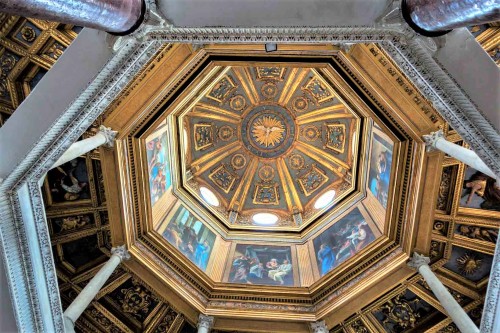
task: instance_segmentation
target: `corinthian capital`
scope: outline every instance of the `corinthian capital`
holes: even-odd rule
[[[322,321],[321,321],[310,323],[310,326],[313,333],[328,333],[328,329],[324,320]]]
[[[99,132],[97,133],[104,135],[106,139],[106,141],[104,145],[111,148],[114,144],[115,138],[118,132],[111,129],[111,128],[101,125],[99,128]]]
[[[210,316],[205,316],[207,315],[200,314],[198,320],[197,327],[200,328],[205,328],[209,331],[212,327],[214,323],[214,317]]]
[[[423,135],[423,138],[426,144],[426,148],[427,152],[433,151],[434,150],[436,146],[436,142],[440,139],[444,139],[444,135],[442,130],[440,128],[440,130],[433,132],[427,135]]]
[[[126,245],[120,245],[122,246],[114,247],[111,250],[111,254],[119,256],[121,260],[122,261],[130,259],[130,255],[128,251],[125,246]]]
[[[414,251],[413,256],[407,264],[409,266],[418,270],[420,266],[424,265],[428,265],[430,262],[430,258],[415,252]]]

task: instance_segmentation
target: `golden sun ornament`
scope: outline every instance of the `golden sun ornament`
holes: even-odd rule
[[[461,273],[465,275],[469,275],[473,274],[479,270],[481,268],[483,260],[472,253],[466,252],[465,254],[460,257],[456,259],[457,265],[458,263],[458,268]]]
[[[264,116],[263,118],[257,119],[253,125],[252,132],[253,136],[258,143],[265,146],[265,147],[274,146],[280,143],[283,139],[284,126],[282,122],[271,116]]]

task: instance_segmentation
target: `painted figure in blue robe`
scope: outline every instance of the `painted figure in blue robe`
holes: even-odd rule
[[[207,241],[204,241],[202,244],[201,242],[196,246],[195,255],[195,262],[197,266],[203,270],[205,270],[207,266],[209,258],[210,248],[210,247]]]
[[[320,249],[317,254],[318,260],[320,261],[321,265],[321,276],[325,275],[327,273],[332,269],[335,264],[335,255],[332,249],[327,244],[323,243],[322,243],[320,247]]]
[[[392,155],[387,151],[383,151],[378,155],[376,163],[376,172],[375,176],[370,181],[370,188],[371,192],[375,195],[378,201],[385,207],[387,203],[388,188],[390,177],[390,165],[392,161]]]

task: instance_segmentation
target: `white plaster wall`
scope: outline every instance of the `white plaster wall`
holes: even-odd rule
[[[15,320],[9,291],[3,262],[0,262],[0,333],[8,333],[17,332],[17,329]]]
[[[112,51],[105,39],[109,36],[106,32],[89,29],[83,29],[75,40],[43,78],[27,98],[19,107],[0,130],[0,178],[6,178],[17,164],[24,158],[34,145],[88,85],[112,56]]]
[[[465,28],[462,28],[454,30],[446,35],[446,42],[445,46],[439,49],[434,57],[440,62],[453,78],[469,96],[495,128],[500,132],[500,71],[495,63],[475,39],[473,35]]]
[[[214,27],[218,26],[239,27],[274,26],[278,27],[301,26],[327,26],[344,25],[348,26],[359,25],[372,25],[376,18],[380,16],[386,7],[388,0],[158,0],[158,6],[169,22],[178,27]]]

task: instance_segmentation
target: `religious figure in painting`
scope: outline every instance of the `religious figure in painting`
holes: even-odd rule
[[[495,183],[495,179],[477,171],[467,180],[464,181],[463,187],[465,190],[462,196],[467,196],[466,205],[470,205],[472,201],[475,194],[483,199],[483,202],[479,205],[483,209],[500,211],[500,189],[499,185]]]
[[[83,160],[75,159],[58,167],[53,170],[49,171],[49,179],[54,179],[50,185],[50,188],[52,196],[57,201],[74,201],[79,199],[88,198],[88,185],[85,164]]]
[[[257,284],[278,285],[294,285],[292,270],[293,268],[290,260],[291,252],[289,247],[283,247],[260,245],[252,245],[238,244],[236,248],[235,256],[232,262],[231,270],[227,281],[235,283]]]
[[[327,273],[334,267],[335,263],[335,255],[333,251],[329,245],[325,243],[321,243],[320,249],[317,254],[317,257],[320,263],[320,272],[321,276],[325,275]]]
[[[369,225],[359,210],[355,209],[341,219],[319,235],[313,241],[314,247],[316,254],[318,269],[321,276],[325,275],[330,271],[359,252],[374,240],[375,236]]]
[[[263,263],[260,263],[253,265],[250,269],[249,275],[251,278],[262,279],[265,271]]]
[[[166,140],[166,135],[165,133],[160,137],[149,141],[146,145],[148,160],[149,175],[151,198],[153,205],[166,191],[170,185],[170,176],[165,144]]]
[[[285,259],[282,264],[278,266],[278,268],[274,270],[270,270],[268,274],[269,278],[274,279],[272,280],[279,282],[282,286],[284,283],[284,278],[290,273],[292,269],[292,265],[289,261]]]
[[[205,270],[208,263],[210,251],[211,249],[208,243],[209,242],[205,240],[203,243],[199,242],[196,247],[195,254],[195,262],[197,266],[204,270]]]
[[[384,151],[379,153],[376,162],[376,173],[375,178],[371,180],[370,188],[376,196],[377,200],[382,203],[387,203],[387,192],[386,188],[388,187],[390,175],[388,171],[388,160],[387,153],[388,152]]]

